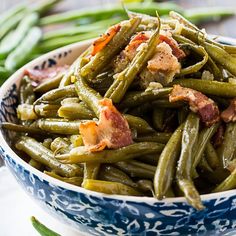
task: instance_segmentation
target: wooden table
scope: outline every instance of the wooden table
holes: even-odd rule
[[[229,18],[225,19],[220,22],[215,22],[207,23],[202,25],[207,31],[207,32],[212,34],[228,36],[236,38],[236,16]],[[225,6],[229,7],[234,8],[236,13],[236,0],[223,0],[225,1],[219,0],[174,0],[173,2],[179,3],[183,7],[186,9],[189,8],[198,7]],[[94,6],[115,2],[120,2],[117,0],[64,0],[57,8],[58,11],[62,11]],[[22,2],[22,0],[0,0],[0,12],[4,11],[13,5],[17,3]],[[35,2],[35,0],[26,0],[25,3]]]

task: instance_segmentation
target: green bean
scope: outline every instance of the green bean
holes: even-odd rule
[[[173,103],[169,102],[169,99],[167,98],[161,98],[152,102],[152,107],[165,108],[179,108],[184,106],[184,103],[180,101],[178,102]]]
[[[163,133],[165,132],[161,133],[155,132],[153,134],[147,135],[137,136],[139,137],[135,138],[135,141],[140,142],[154,142],[163,143],[163,144],[167,143],[172,135],[171,133]]]
[[[129,109],[129,114],[136,116],[141,116],[141,117],[148,112],[152,110],[153,106],[152,103],[145,103],[141,105],[130,110]]]
[[[67,153],[71,150],[70,145],[70,143],[64,139],[60,137],[58,137],[56,138],[52,141],[50,145],[50,149],[54,152],[56,152],[60,151],[60,153]]]
[[[214,147],[211,143],[212,142],[208,142],[206,146],[205,152],[206,156],[206,159],[212,169],[214,170],[220,166],[219,158],[217,153]]]
[[[141,179],[142,180],[138,180],[137,183],[139,189],[144,192],[150,191],[154,197],[154,193],[153,182],[151,180]]]
[[[151,154],[149,155],[144,155],[143,157],[143,155],[136,158],[136,160],[138,160],[144,163],[151,164],[149,165],[154,165],[156,166],[159,159],[159,155],[155,154]]]
[[[28,76],[24,76],[21,80],[20,84],[19,93],[19,104],[33,104],[33,103],[35,100],[35,95],[33,91],[33,87],[31,83],[32,83],[29,77]]]
[[[60,106],[61,105],[47,104],[39,104],[41,105],[36,105],[34,106],[34,110],[38,117],[44,117],[53,118],[51,117],[55,118],[58,117],[57,113]]]
[[[34,90],[34,92],[41,93],[45,93],[50,91],[51,90],[58,88],[59,85],[64,75],[64,73],[59,73],[59,74],[52,78],[46,80],[37,86]]]
[[[182,86],[194,89],[201,92],[205,94],[214,95],[222,97],[236,97],[236,85],[224,82],[212,81],[207,80],[189,79],[175,79],[171,84],[171,85],[176,84],[178,84]]]
[[[77,81],[75,84],[75,88],[78,95],[87,106],[95,113],[97,117],[99,117],[100,109],[99,101],[102,99],[102,96],[97,92],[88,86],[84,78],[80,76],[77,76]]]
[[[200,160],[198,165],[198,169],[200,169],[199,173],[200,172],[205,172],[210,173],[208,172],[213,172],[213,170],[209,164],[206,159],[206,156],[204,152],[201,159],[202,160]]]
[[[64,182],[78,186],[81,186],[83,179],[83,177],[73,176],[75,177],[63,177],[53,172],[44,171],[45,174],[50,176],[56,179],[60,180]]]
[[[23,136],[22,135],[18,141],[17,140],[16,147],[17,149],[23,151],[29,155],[30,157],[39,162],[49,167],[59,174],[66,177],[71,177],[79,175],[81,175],[81,170],[78,166],[77,169],[75,166],[63,164],[61,163],[56,159],[55,159],[52,151],[46,148],[41,144],[39,143],[34,139],[29,137]]]
[[[119,22],[122,19],[115,17],[117,18],[112,19],[95,22],[88,25],[74,26],[69,28],[65,28],[57,30],[50,31],[45,33],[43,37],[43,40],[49,40],[54,39],[60,37],[68,37],[76,35],[78,35],[91,32],[93,31],[97,32],[95,31],[103,30],[103,31],[108,27]]]
[[[217,63],[221,65],[226,69],[232,74],[235,76],[236,76],[236,65],[235,67],[236,62],[236,58],[233,57],[223,49],[216,45],[210,44],[212,43],[204,42],[203,45],[206,50],[213,60]]]
[[[133,188],[129,186],[125,185],[121,183],[115,182],[111,182],[99,180],[95,180],[86,179],[84,182],[83,187],[86,189],[98,192],[100,192],[108,194],[128,195],[135,196],[141,196],[142,194]]]
[[[31,222],[33,226],[41,236],[61,236],[61,235],[51,230],[41,223],[33,216],[31,218]]]
[[[181,124],[186,120],[186,116],[187,117],[189,112],[189,108],[186,106],[185,105],[182,109],[178,110],[178,120],[179,124]]]
[[[48,133],[38,128],[33,127],[24,125],[15,124],[7,122],[2,122],[0,126],[1,126],[1,128],[16,132],[23,133],[35,134],[44,135],[48,135]]]
[[[99,18],[111,18],[111,16],[116,15],[125,15],[126,17],[126,13],[124,10],[121,6],[122,5],[115,5],[105,8],[99,8],[85,11],[83,10],[76,10],[67,12],[44,17],[40,20],[40,24],[43,25],[62,23],[77,20],[84,18],[94,18],[94,16],[96,20]],[[169,11],[174,10],[182,13],[182,9],[177,5],[173,3],[153,3],[144,5],[136,4],[138,3],[127,4],[127,6],[130,11],[142,13],[151,15],[156,16],[156,10],[158,10],[158,14],[161,15],[165,15],[169,13]]]
[[[154,178],[154,187],[155,195],[158,199],[162,199],[171,185],[174,177],[175,165],[177,163],[177,159],[179,155],[181,146],[181,140],[183,129],[183,125],[180,125],[172,135],[168,142],[165,146],[159,158],[158,164],[156,170]]]
[[[31,11],[33,11],[39,13],[40,15],[44,15],[43,14],[48,12],[50,10],[56,5],[62,1],[60,0],[45,0],[41,1],[32,6]]]
[[[59,99],[63,99],[69,97],[76,97],[77,95],[74,85],[69,85],[62,88],[59,88],[51,90],[44,94],[38,99],[36,100],[34,104],[36,105],[40,103],[45,103],[49,102],[53,101],[52,102]]]
[[[154,131],[154,129],[143,119],[139,117],[134,116],[127,114],[124,115],[124,116],[128,123],[129,123],[129,127],[136,130],[138,134],[142,134],[153,133]]]
[[[236,146],[236,123],[228,123],[224,134],[224,139],[220,149],[219,155],[221,162],[225,168],[227,167],[230,161],[234,158],[234,154]]]
[[[134,177],[150,179],[153,179],[155,173],[156,167],[151,165],[140,162],[138,161],[133,160],[129,161],[126,161],[114,163],[116,164],[114,165],[126,173],[133,178]]]
[[[153,110],[152,119],[153,127],[157,130],[158,130],[162,131],[164,128],[164,121],[165,109],[161,108],[154,108]]]
[[[192,180],[191,177],[191,170],[193,163],[194,159],[193,158],[193,149],[198,137],[200,119],[197,115],[191,112],[188,116],[186,121],[184,125],[182,137],[181,150],[176,173],[177,183],[179,187],[183,192],[186,198],[190,205],[199,210],[203,209],[204,207],[201,202],[201,200],[198,192],[194,185]]]
[[[51,139],[53,138],[47,138],[45,139],[44,139],[42,143],[44,147],[48,148],[49,150],[51,145],[51,144],[53,140]]]
[[[212,191],[215,192],[220,192],[229,190],[234,189],[236,188],[236,167],[231,174]]]
[[[37,169],[40,170],[42,166],[42,164],[37,161],[33,160],[35,159],[30,159],[30,162],[29,160],[28,164]]]
[[[143,48],[136,54],[134,58],[128,66],[121,72],[117,75],[113,83],[106,93],[105,96],[111,98],[115,103],[119,103],[122,99],[126,92],[136,76],[151,57],[154,54],[156,46],[156,42],[159,36],[160,28],[160,20],[158,17],[159,21],[159,26],[157,29],[150,38]]]
[[[7,70],[12,71],[14,70],[23,64],[24,62],[31,53],[38,43],[42,35],[41,29],[37,27],[33,27],[26,35],[23,41],[21,41],[19,45],[9,54],[5,62],[5,66]]]
[[[84,176],[83,180],[82,187],[84,187],[84,182],[88,179],[96,179],[98,175],[100,167],[100,163],[84,163]]]
[[[164,146],[163,144],[160,144],[152,142],[143,142],[141,143],[136,143],[120,148],[113,150],[105,150],[98,152],[91,152],[85,147],[78,147],[71,150],[69,154],[60,155],[56,156],[61,162],[66,163],[81,163],[85,162],[88,163],[92,162],[103,163],[114,163],[119,161],[123,161],[127,160],[132,159],[141,155],[143,155],[157,153],[161,152]]]
[[[104,66],[105,66],[110,63],[114,56],[120,52],[126,44],[132,35],[135,31],[141,20],[140,18],[133,18],[128,21],[124,22],[123,23],[120,30],[103,49],[90,59],[89,63],[82,67],[80,72],[83,77],[90,81],[94,80],[97,75],[103,70]]]
[[[217,124],[213,124],[211,127],[205,128],[199,133],[198,140],[197,142],[195,151],[193,155],[194,155],[194,159],[193,163],[192,170],[195,176],[196,176],[196,173],[194,173],[195,169],[199,163],[202,157],[205,150],[207,144],[213,135],[216,131],[219,125],[219,123],[215,123]]]
[[[208,60],[207,65],[210,69],[210,70],[214,76],[214,79],[219,81],[223,81],[223,76],[222,71],[219,66],[217,66],[213,59],[208,55]]]
[[[10,38],[6,41],[2,41],[0,45],[0,58],[3,58],[7,56],[7,54],[17,47],[21,41],[22,41],[29,30],[29,29],[37,23],[38,19],[38,15],[36,13],[32,13],[27,15],[21,20],[21,21],[17,27],[11,35],[12,37]],[[8,37],[10,37],[9,35]]]
[[[182,68],[180,72],[177,76],[183,76],[189,74],[195,73],[197,72],[207,63],[208,59],[208,55],[204,47],[196,45],[190,44],[186,44],[186,43],[180,46],[183,47],[188,47],[186,48],[190,49],[196,53],[202,56],[204,58],[201,61],[196,63],[196,64],[188,66],[189,67],[183,68]]]
[[[75,134],[79,134],[79,128],[80,124],[84,121],[79,120],[75,120],[71,121],[65,119],[53,118],[49,118],[43,119],[44,118],[36,120],[33,124],[33,126],[45,131],[52,133],[66,135]]]
[[[50,51],[60,47],[66,46],[66,45],[74,43],[85,40],[91,39],[97,37],[98,37],[99,33],[102,33],[102,31],[96,31],[94,32],[87,33],[85,34],[77,35],[69,37],[59,37],[54,39],[43,41],[40,44],[38,48],[41,53]]]
[[[63,117],[63,118],[72,120],[79,119],[91,119],[95,117],[95,114],[89,109],[88,108],[83,102],[79,102],[81,103],[70,103],[64,104],[59,108],[58,113],[59,117]]]
[[[1,39],[11,30],[20,22],[24,15],[25,14],[24,11],[19,11],[19,12],[13,15],[7,20],[0,24],[0,39]]]
[[[102,180],[113,182],[118,182],[134,188],[137,188],[137,184],[125,173],[119,169],[115,168],[114,166],[108,165],[103,165],[99,173],[99,178]]]
[[[126,93],[125,97],[124,97],[119,105],[119,108],[125,108],[130,107],[128,108],[135,107],[141,105],[146,102],[150,102],[156,100],[161,97],[166,96],[172,91],[172,88],[161,88],[159,89],[155,89],[142,92],[138,91],[134,92],[130,92]]]

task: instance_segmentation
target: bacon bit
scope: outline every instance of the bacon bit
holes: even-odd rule
[[[215,134],[213,135],[212,140],[213,146],[216,148],[220,146],[223,142],[224,138],[225,127],[222,125],[220,125],[217,130]]]
[[[171,47],[173,55],[179,59],[181,59],[185,57],[186,56],[183,50],[182,50],[178,47],[178,43],[172,38],[168,37],[164,35],[160,35],[159,38],[161,41],[166,43]]]
[[[70,66],[66,65],[64,66],[60,66],[52,67],[45,69],[41,70],[37,69],[25,69],[24,74],[24,75],[28,75],[30,78],[30,79],[34,81],[38,84],[46,80],[46,79],[50,79],[60,74],[61,73],[65,73],[69,67]]]
[[[206,124],[207,126],[211,126],[212,125],[220,120],[219,110],[217,106],[214,101],[210,99],[206,96],[200,92],[189,88],[185,88],[180,86],[181,85],[174,85],[173,89],[169,97],[169,101],[171,102],[180,101],[185,101],[189,102],[190,108],[193,112],[198,113],[202,122]]]
[[[126,120],[115,107],[110,99],[105,98],[98,103],[102,106],[101,107],[99,121],[98,123],[94,121],[89,121],[80,125],[79,129],[84,143],[89,149],[89,151],[94,152],[100,151],[107,147],[113,149],[115,149],[129,145],[133,143],[132,138],[131,129],[130,131],[128,123]]]
[[[233,99],[232,99],[230,104],[228,108],[221,113],[221,118],[222,118],[224,122],[228,123],[229,122],[235,122],[236,120],[236,98],[235,98]]]
[[[118,23],[117,25],[115,25],[109,28],[107,32],[99,37],[93,44],[93,48],[91,54],[93,56],[100,51],[107,45],[117,32],[119,32],[119,31],[121,27]]]
[[[150,72],[155,73],[159,71],[173,72],[173,76],[180,71],[181,66],[177,59],[172,53],[171,47],[167,44],[167,43],[163,42],[156,47],[156,52],[154,56],[148,61],[148,65],[147,68]]]

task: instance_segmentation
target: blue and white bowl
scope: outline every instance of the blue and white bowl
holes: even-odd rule
[[[206,208],[202,211],[197,211],[187,204],[185,198],[181,197],[175,198],[169,198],[161,201],[148,197],[136,197],[128,196],[108,195],[91,191],[75,186],[68,184],[48,176],[27,164],[12,150],[10,146],[12,134],[10,132],[0,131],[0,153],[4,160],[5,164],[25,191],[44,209],[49,212],[60,220],[89,235],[137,235],[141,236],[170,235],[236,235],[236,190],[229,191],[218,193],[202,195],[202,200]],[[49,53],[33,61],[13,74],[4,84],[0,89],[0,121],[7,121],[14,122],[16,119],[17,91],[21,77],[25,68],[45,68],[52,67],[56,65],[71,64],[85,48],[89,45],[90,41],[86,41],[64,47]]]

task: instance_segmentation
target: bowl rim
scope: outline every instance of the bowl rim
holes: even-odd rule
[[[42,172],[31,166],[17,155],[6,141],[3,136],[2,130],[0,128],[0,145],[3,149],[16,163],[20,165],[26,170],[30,173],[47,182],[52,184],[57,187],[63,188],[77,193],[81,193],[87,195],[100,198],[105,198],[122,201],[135,202],[145,202],[149,204],[162,203],[160,204],[170,203],[174,203],[179,202],[188,204],[185,197],[176,197],[164,198],[163,200],[159,200],[153,197],[128,196],[112,194],[107,194],[93,191],[85,189],[81,187],[70,184],[54,178],[45,174]],[[87,40],[71,44],[57,49],[49,52],[31,61],[19,69],[7,79],[4,83],[0,88],[0,102],[2,99],[4,94],[8,89],[14,80],[18,80],[17,77],[19,77],[25,68],[32,67],[34,64],[39,63],[52,55],[59,53],[62,51],[69,50],[77,49],[79,47],[87,46],[94,40],[92,39]],[[221,192],[204,194],[200,195],[202,201],[208,201],[214,199],[226,197],[230,197],[236,194],[236,189],[230,190]],[[217,37],[217,40],[223,42],[230,44],[236,44],[236,39],[228,37],[220,36],[211,36],[213,37]],[[4,162],[6,161],[5,158],[7,157],[3,157]]]

